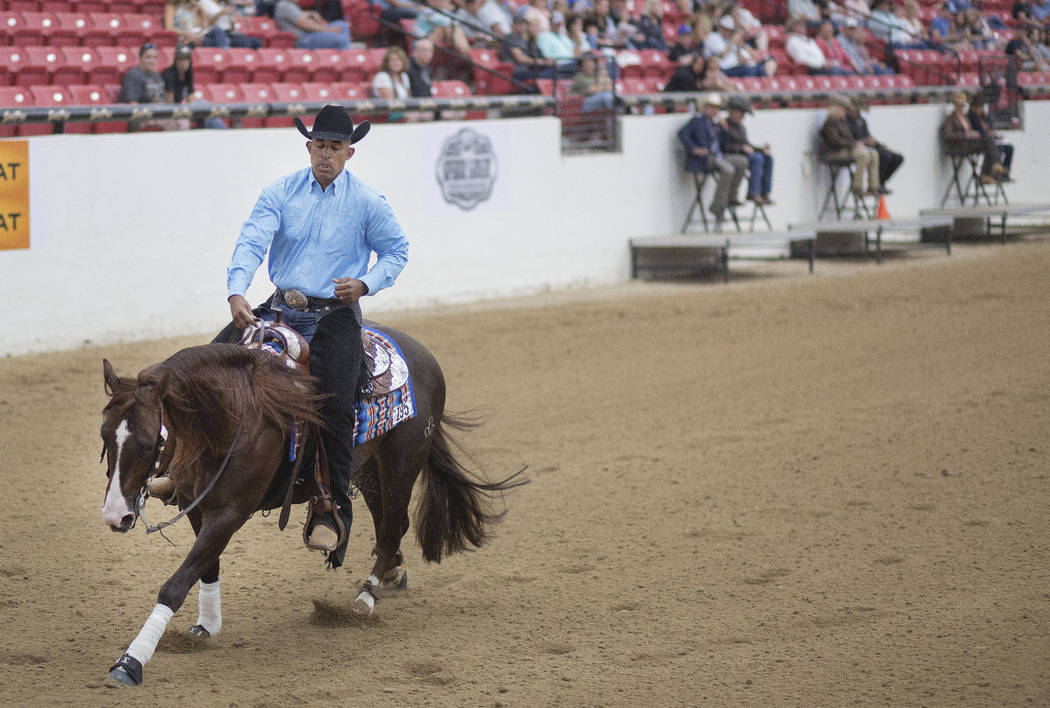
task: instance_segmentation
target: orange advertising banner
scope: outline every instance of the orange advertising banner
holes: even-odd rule
[[[8,141],[0,140],[0,250],[28,249],[30,246],[28,141]]]

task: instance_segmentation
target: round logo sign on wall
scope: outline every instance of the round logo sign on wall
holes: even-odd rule
[[[497,159],[490,139],[469,128],[464,128],[443,142],[436,167],[436,176],[442,190],[443,198],[448,202],[456,205],[465,210],[470,210],[491,196],[498,170]]]

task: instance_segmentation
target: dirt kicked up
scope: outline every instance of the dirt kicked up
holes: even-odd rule
[[[193,543],[188,523],[160,535],[112,534],[100,521],[105,466],[98,464],[103,356],[125,376],[207,336],[0,360],[0,690],[4,705],[508,705],[1046,705],[1050,690],[1050,242],[958,248],[955,256],[819,269],[815,277],[741,279],[733,284],[631,284],[598,292],[382,318],[428,345],[445,369],[451,410],[484,409],[488,422],[461,441],[493,479],[528,465],[532,483],[506,497],[508,513],[490,546],[434,566],[423,565],[410,534],[405,543],[409,590],[380,600],[373,620],[358,622],[345,613],[371,563],[372,527],[361,503],[344,569],[325,573],[320,556],[304,550],[298,528],[306,511],[296,508],[291,529],[278,533],[276,516],[253,518],[234,538],[222,559],[223,628],[209,644],[188,641],[178,635],[196,621],[196,591],[175,616],[138,689],[107,689],[102,678],[146,620],[161,586]],[[149,503],[154,522],[171,511]]]

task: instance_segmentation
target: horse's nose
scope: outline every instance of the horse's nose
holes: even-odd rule
[[[125,533],[133,527],[135,520],[135,515],[130,513],[124,515],[120,520],[119,526],[111,523],[110,525],[112,532],[118,532]]]

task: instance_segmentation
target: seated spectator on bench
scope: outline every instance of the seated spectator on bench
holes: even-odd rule
[[[159,53],[155,43],[148,42],[139,49],[139,60],[136,66],[130,68],[122,78],[120,90],[117,101],[123,103],[137,103],[141,104],[162,103],[166,101],[164,80],[158,71]],[[184,130],[190,127],[188,119],[152,119],[144,120],[136,119],[128,122],[128,129],[133,132],[148,128],[159,130]]]
[[[761,22],[754,15],[751,11],[735,0],[730,0],[726,13],[732,17],[735,26],[743,32],[744,40],[749,46],[761,53],[765,53],[768,49],[769,37]]]
[[[823,19],[823,11],[821,7],[827,3],[820,2],[814,2],[814,0],[788,0],[786,9],[789,17],[799,17],[806,23],[816,27],[819,22]]]
[[[196,0],[168,0],[165,5],[163,24],[164,28],[175,32],[177,36],[177,44],[193,47],[202,46],[208,31],[206,19]]]
[[[1020,26],[1016,29],[1014,38],[1007,45],[1005,51],[1006,55],[1013,55],[1018,57],[1021,71],[1050,71],[1050,49],[1038,40],[1039,30],[1033,23]]]
[[[879,169],[879,159],[877,151],[854,137],[846,119],[847,111],[853,108],[849,99],[843,96],[833,95],[829,100],[826,119],[820,130],[821,146],[821,159],[825,162],[851,162],[855,165],[851,189],[855,196],[861,197],[867,194],[876,195],[880,194]],[[867,175],[867,191],[863,186]]]
[[[590,37],[586,32],[584,28],[585,24],[584,17],[576,13],[570,13],[566,18],[566,34],[573,43],[574,47],[574,53],[578,56],[597,49],[596,43],[592,42]]]
[[[419,98],[430,98],[432,94],[432,83],[431,66],[435,52],[433,44],[427,39],[420,39],[413,43],[411,56],[407,73],[409,78],[411,96]]]
[[[349,24],[343,20],[328,22],[315,11],[304,11],[293,0],[278,0],[274,8],[274,20],[279,30],[290,32],[296,36],[295,47],[306,49],[349,49],[351,45]]]
[[[994,132],[990,123],[987,111],[987,102],[982,92],[976,92],[970,99],[969,112],[967,116],[970,126],[980,134],[983,141],[989,134],[996,143],[1000,165],[1006,170],[999,175],[1001,180],[1009,181],[1014,151],[1014,146],[1003,141],[1001,136]]]
[[[668,51],[668,57],[673,62],[684,62],[688,63],[691,59],[691,55],[698,52],[702,52],[702,46],[698,41],[694,31],[689,25],[680,25],[677,30],[675,39]]]
[[[770,196],[773,168],[773,161],[768,144],[756,145],[749,142],[743,121],[744,115],[754,113],[750,103],[742,97],[734,97],[729,100],[727,109],[728,115],[721,134],[723,151],[728,155],[742,155],[747,161],[749,174],[747,199],[759,205],[771,204]]]
[[[875,149],[879,158],[879,193],[884,194],[891,194],[886,185],[887,182],[904,161],[904,157],[876,140],[871,134],[866,121],[861,113],[869,108],[867,100],[864,96],[859,95],[853,97],[851,108],[847,110],[847,121],[854,139],[860,141],[865,145]]]
[[[462,5],[456,13],[468,42],[476,46],[493,44],[500,38],[511,31],[511,15],[494,0],[463,0]]]
[[[551,12],[551,18],[549,23],[542,14],[530,12],[526,13],[530,26],[530,34],[535,33],[537,46],[544,57],[560,62],[575,61],[577,57],[576,46],[568,36],[563,34],[564,30],[564,15],[559,11]],[[531,28],[533,23],[537,25],[536,29]]]
[[[403,49],[399,47],[390,47],[385,52],[379,68],[371,83],[371,90],[373,97],[386,99],[407,98],[411,96],[410,78],[407,72],[408,66],[408,59]]]
[[[787,54],[795,63],[807,67],[807,73],[811,75],[847,75],[853,72],[843,67],[832,65],[815,39],[809,37],[806,32],[806,23],[802,18],[794,17],[789,19],[785,28],[789,35],[785,43],[785,50]]]
[[[715,220],[715,231],[720,230],[726,208],[741,205],[734,199],[747,167],[747,159],[742,155],[727,155],[722,152],[720,136],[722,130],[717,121],[721,106],[721,96],[709,92],[701,101],[701,112],[690,119],[678,132],[678,137],[685,150],[685,170],[692,173],[713,173],[716,181],[716,190],[709,208]]]
[[[646,0],[642,13],[633,23],[634,31],[629,38],[630,43],[634,49],[655,49],[667,52],[668,48],[663,32],[663,0]]]
[[[888,75],[894,73],[891,69],[881,62],[872,58],[866,45],[864,36],[865,30],[856,19],[848,18],[843,21],[840,33],[836,39],[850,61],[850,66],[856,74],[869,75]]]
[[[604,57],[594,53],[581,54],[578,60],[579,68],[574,77],[570,89],[570,93],[585,96],[581,110],[585,113],[597,111],[611,111],[615,106],[615,99],[612,80],[607,69],[604,68]]]
[[[830,20],[824,20],[820,25],[814,40],[827,61],[826,68],[845,75],[854,73],[851,59],[835,36],[834,23]]]
[[[374,4],[380,8],[380,19],[391,24],[396,24],[403,20],[412,20],[418,17],[419,11],[415,3],[410,0],[373,0]]]
[[[513,78],[522,81],[535,78],[553,78],[556,62],[543,56],[536,44],[530,30],[530,24],[522,14],[517,14],[512,20],[512,31],[501,39],[499,54],[501,61],[513,63],[514,67],[512,74]]]
[[[188,46],[181,46],[176,48],[172,65],[160,73],[164,83],[165,100],[169,103],[180,104],[194,102],[194,95],[195,90],[193,78],[192,49]],[[227,125],[219,117],[208,117],[203,120],[203,127],[211,129],[227,129]]]
[[[427,0],[426,6],[417,17],[414,34],[417,39],[428,38],[437,46],[448,47],[461,54],[468,55],[471,48],[460,22],[454,18],[455,9],[451,0]]]
[[[992,184],[1009,172],[1000,162],[998,146],[993,135],[989,133],[984,135],[972,127],[966,110],[968,102],[967,96],[959,90],[952,95],[953,110],[942,123],[940,130],[941,137],[949,154],[964,155],[983,153],[984,159],[981,169],[981,180],[983,184]]]
[[[692,61],[678,66],[673,74],[663,88],[663,92],[721,91],[736,91],[736,88],[720,69],[715,61],[709,61],[699,54],[688,55]]]
[[[709,33],[704,41],[704,56],[717,62],[723,73],[731,77],[748,77],[774,76],[776,69],[776,62],[771,58],[762,60],[745,45],[743,32],[735,28],[735,23],[731,15],[724,15],[716,22],[716,30]]]
[[[594,11],[591,16],[597,28],[596,42],[599,48],[607,48],[617,50],[628,48],[627,36],[622,30],[618,19],[612,12],[610,0],[594,0]]]
[[[233,29],[233,21],[232,17],[237,11],[232,5],[214,0],[198,0],[198,6],[209,28],[206,33],[203,42],[203,46],[224,49],[232,47],[257,49],[262,46],[262,40],[255,37],[250,37]]]

